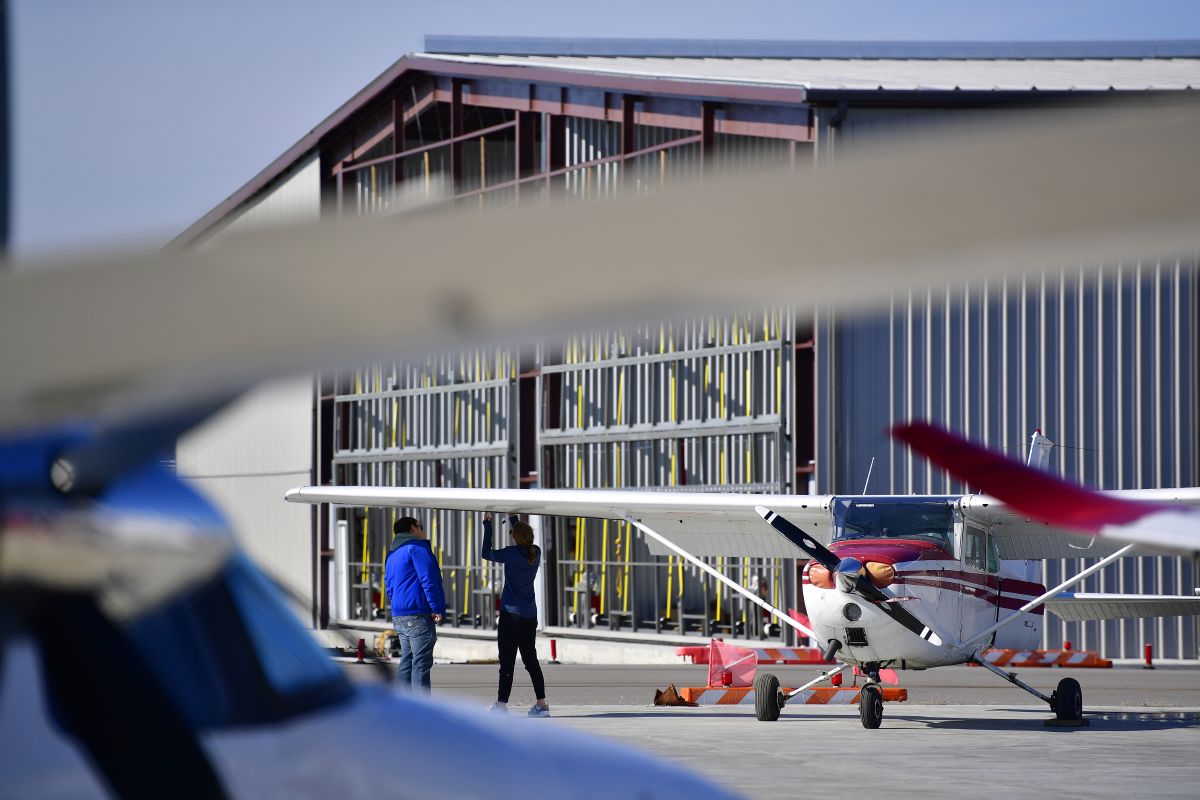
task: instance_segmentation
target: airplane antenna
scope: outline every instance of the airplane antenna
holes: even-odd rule
[[[875,457],[872,456],[862,494],[866,496],[869,485],[870,478],[873,470],[873,466],[875,462]]]

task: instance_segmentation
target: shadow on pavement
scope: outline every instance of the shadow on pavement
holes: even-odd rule
[[[1090,724],[1085,727],[1045,727],[1041,720],[1051,718],[1050,714],[1039,709],[1038,716],[1042,719],[995,719],[963,718],[953,719],[908,715],[893,715],[890,719],[924,724],[933,729],[958,730],[993,730],[997,731],[1014,730],[1028,731],[1039,730],[1056,733],[1121,732],[1159,730],[1200,726],[1200,715],[1195,712],[1096,712],[1083,714]],[[889,718],[885,717],[885,727]]]

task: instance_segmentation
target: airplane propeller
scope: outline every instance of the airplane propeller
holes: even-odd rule
[[[763,506],[756,506],[756,512],[775,529],[834,575],[838,587],[845,592],[858,594],[868,600],[894,620],[921,638],[936,646],[943,645],[943,639],[930,627],[896,603],[895,599],[874,585],[866,573],[861,562],[853,558],[841,558],[806,534],[798,527],[785,518]]]

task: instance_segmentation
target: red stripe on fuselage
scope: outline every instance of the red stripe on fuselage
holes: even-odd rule
[[[996,595],[996,588],[972,581],[961,583],[943,579],[926,574],[917,577],[906,575],[895,582],[956,592],[976,597],[1003,608],[1017,610],[1034,598],[1044,592],[1044,587],[1037,594],[1026,596]],[[1044,606],[1039,606],[1027,613],[1040,615],[1044,614]],[[957,577],[955,573],[942,573],[946,578]],[[972,575],[971,578],[982,578],[986,576]],[[1026,585],[1032,585],[1025,582],[1020,582]]]

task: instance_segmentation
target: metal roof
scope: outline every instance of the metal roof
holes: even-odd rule
[[[689,82],[722,88],[721,93],[753,100],[793,92],[802,100],[817,101],[819,93],[895,91],[899,93],[926,92],[964,99],[971,93],[986,93],[988,98],[1027,92],[1187,90],[1200,86],[1200,40],[1099,42],[795,42],[696,40],[560,39],[426,36],[427,53],[402,57],[265,168],[168,244],[167,249],[186,247],[264,189],[338,127],[369,104],[410,70],[450,74],[456,72],[543,81],[551,79],[601,86],[608,80],[630,82],[653,81],[658,91],[686,89]],[[476,51],[455,54],[455,48]]]
[[[794,87],[815,90],[960,91],[1031,91],[1182,90],[1200,87],[1200,58],[977,58],[963,59],[851,58],[752,58],[500,55],[427,53],[417,57],[456,63],[561,70],[566,81],[571,73],[714,83]]]
[[[694,58],[883,59],[1066,59],[1183,58],[1200,57],[1200,40],[1024,41],[799,41],[763,40],[579,38],[428,35],[423,39],[426,53],[469,55],[607,56]]]

